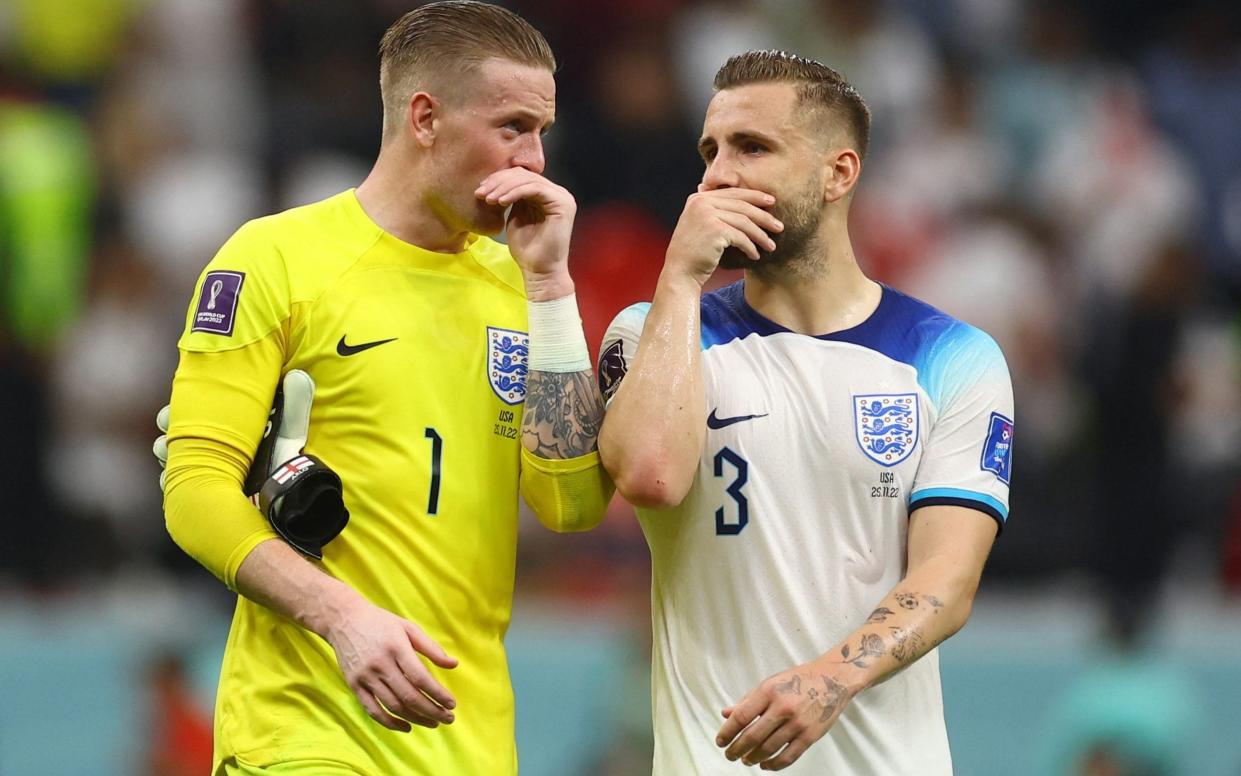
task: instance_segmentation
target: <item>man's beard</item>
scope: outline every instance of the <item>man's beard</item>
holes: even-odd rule
[[[721,268],[752,270],[764,275],[774,272],[778,273],[791,264],[798,263],[802,259],[812,259],[809,254],[818,232],[823,213],[816,185],[810,185],[794,200],[788,204],[778,203],[769,211],[785,225],[782,232],[770,234],[776,246],[771,252],[760,248],[758,261],[751,259],[740,249],[730,246],[723,251],[719,264]]]

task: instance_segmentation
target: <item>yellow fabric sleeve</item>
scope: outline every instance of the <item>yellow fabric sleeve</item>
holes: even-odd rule
[[[593,529],[602,521],[615,487],[601,463],[597,452],[569,459],[547,459],[539,457],[522,446],[520,488],[526,502],[544,526],[556,532],[579,532]]]
[[[169,434],[169,453],[164,501],[167,530],[176,544],[223,581],[231,589],[236,590],[236,573],[243,560],[258,544],[278,536],[241,490],[266,422],[284,358],[278,331],[246,347],[214,353],[183,351],[173,383]]]

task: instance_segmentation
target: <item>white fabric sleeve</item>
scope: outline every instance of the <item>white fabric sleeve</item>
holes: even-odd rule
[[[1013,395],[1008,368],[1000,349],[988,335],[973,327],[963,324],[945,333],[935,345],[929,365],[929,391],[935,414],[930,433],[924,437],[924,451],[912,488],[909,510],[931,505],[958,505],[980,510],[994,517],[1002,528],[1008,516],[1014,421]]]

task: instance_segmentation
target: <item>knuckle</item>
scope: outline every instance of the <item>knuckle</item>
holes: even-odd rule
[[[406,708],[417,708],[418,704],[418,700],[415,693],[408,690],[401,690],[396,693],[398,699],[401,705]]]

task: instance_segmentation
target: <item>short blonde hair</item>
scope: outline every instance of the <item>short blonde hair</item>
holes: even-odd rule
[[[718,70],[714,80],[714,90],[719,91],[749,84],[784,82],[796,84],[799,104],[825,110],[831,117],[842,120],[856,146],[856,150],[860,158],[865,158],[869,139],[871,113],[858,91],[835,70],[817,61],[779,50],[748,51],[732,57]]]
[[[427,88],[429,79],[450,75],[457,78],[472,71],[482,62],[495,58],[555,71],[556,63],[551,49],[543,35],[518,15],[501,7],[473,0],[443,0],[427,4],[405,14],[386,31],[380,45],[380,87],[384,108],[384,136],[402,123],[409,99],[416,91]]]

